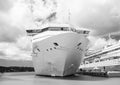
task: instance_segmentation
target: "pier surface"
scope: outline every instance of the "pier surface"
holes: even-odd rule
[[[74,76],[64,77],[51,77],[39,76],[35,76],[35,74],[33,73],[29,73],[25,72],[27,73],[8,73],[0,74],[0,85],[120,85],[120,77],[107,78],[105,77],[95,77],[91,76],[81,75],[78,74]]]

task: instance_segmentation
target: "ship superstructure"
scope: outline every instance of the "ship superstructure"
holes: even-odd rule
[[[120,71],[120,42],[117,43],[112,45],[106,46],[102,49],[94,52],[85,58],[83,63],[81,64],[80,68],[83,69],[90,71],[95,70],[97,69],[98,71],[98,69],[102,71]]]
[[[89,31],[87,30],[76,30],[75,28],[71,27],[68,25],[51,25],[38,29],[32,29],[27,30],[28,35],[32,37],[32,50],[33,62],[35,70],[36,75],[40,75],[57,76],[65,76],[75,74],[78,69],[83,57],[84,57],[84,53],[86,49],[88,41],[87,36],[89,33]]]

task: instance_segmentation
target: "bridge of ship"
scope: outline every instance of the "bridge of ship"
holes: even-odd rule
[[[78,30],[74,28],[70,27],[54,27],[50,26],[52,27],[46,27],[42,29],[29,29],[25,31],[30,35],[35,35],[39,33],[41,33],[47,31],[71,31],[81,34],[89,34],[90,31],[86,30]],[[30,34],[31,33],[33,34]]]

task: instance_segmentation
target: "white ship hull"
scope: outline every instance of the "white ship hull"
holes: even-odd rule
[[[120,71],[120,59],[115,59],[111,60],[108,60],[100,62],[95,62],[97,63],[93,62],[95,63],[90,63],[85,65],[81,65],[80,68],[80,69],[87,70],[94,70],[95,68],[106,71]]]
[[[78,69],[82,59],[84,55],[84,51],[85,51],[88,40],[84,35],[73,32],[51,32],[47,31],[47,33],[42,34],[38,34],[36,38],[34,36],[32,41],[33,45],[33,63],[36,75],[40,75],[57,76],[65,76],[75,74],[77,70]],[[38,37],[42,35],[44,37]],[[57,34],[54,34],[55,33]]]

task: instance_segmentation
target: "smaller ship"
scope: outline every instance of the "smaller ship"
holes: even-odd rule
[[[85,58],[83,63],[81,64],[80,69],[82,69],[88,71],[97,71],[95,70],[100,71],[106,71],[104,72],[113,71],[120,71],[120,42],[118,42],[118,43],[105,46],[103,49],[93,52],[91,53],[93,54],[91,54]]]
[[[55,76],[66,76],[70,75],[75,74],[79,67],[80,63],[81,63],[84,56],[84,53],[86,49],[88,42],[87,35],[88,37],[89,31],[87,30],[77,30],[74,28],[68,25],[57,24],[55,25],[51,25],[43,27],[40,29],[33,29],[27,30],[27,34],[30,36],[32,36],[32,49],[33,63],[36,75],[40,75]]]

